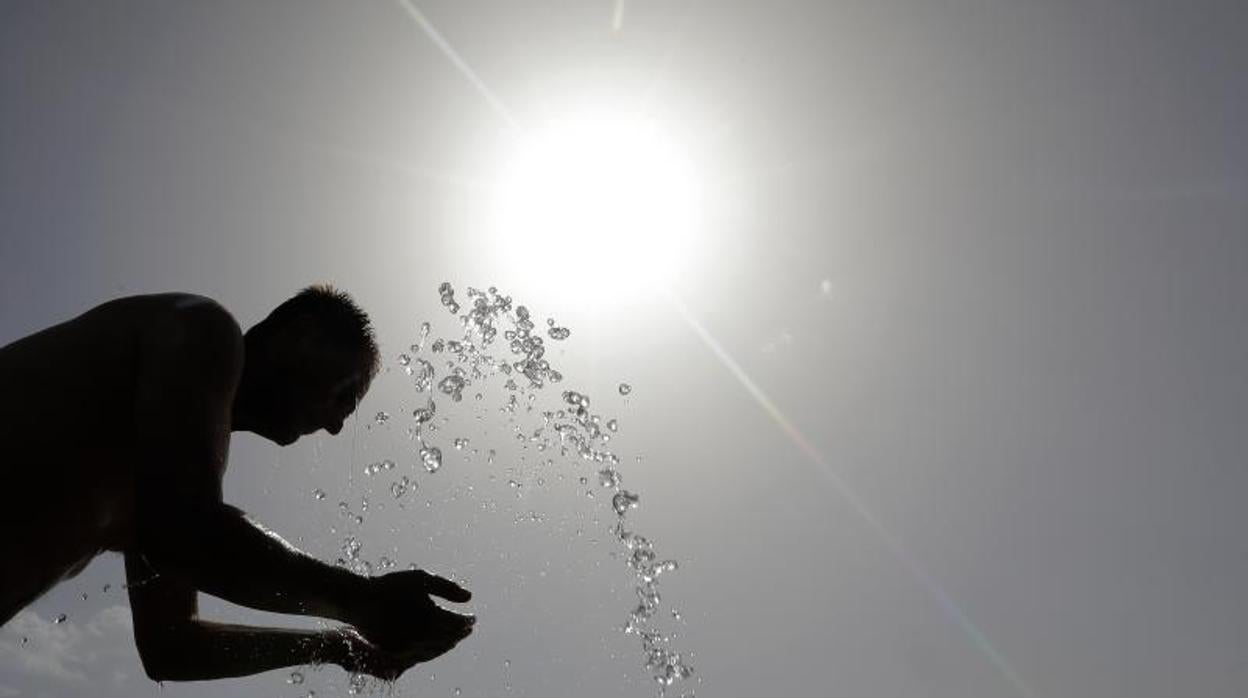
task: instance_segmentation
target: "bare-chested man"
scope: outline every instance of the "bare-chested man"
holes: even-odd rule
[[[342,291],[314,286],[296,295],[243,335],[231,314],[211,299],[185,294],[137,296],[107,302],[76,318],[0,348],[0,441],[5,449],[0,471],[6,495],[0,514],[5,550],[0,556],[0,625],[61,580],[79,573],[99,552],[124,552],[136,643],[147,674],[156,680],[191,680],[246,675],[286,666],[320,662],[388,678],[447,651],[470,633],[474,619],[438,607],[429,596],[467,602],[470,593],[449,580],[416,570],[366,578],[310,558],[221,500],[231,431],[250,431],[284,446],[321,428],[335,435],[367,389],[378,367],[378,353],[366,315]],[[226,625],[197,617],[198,591],[262,610],[324,617],[349,624],[325,632]]]

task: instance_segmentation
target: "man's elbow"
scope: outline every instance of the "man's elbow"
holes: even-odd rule
[[[154,628],[143,630],[136,628],[135,635],[136,645],[145,674],[153,681],[176,681],[193,679],[193,653],[190,646],[191,629],[188,622],[184,628],[170,626],[159,629]]]
[[[168,660],[163,657],[161,653],[154,650],[145,652],[140,650],[140,659],[145,673],[149,679],[156,682],[173,681],[180,680],[180,672],[175,669]]]

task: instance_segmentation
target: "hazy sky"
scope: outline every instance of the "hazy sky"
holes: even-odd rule
[[[682,567],[663,579],[665,619],[702,680],[680,687],[704,697],[787,695],[982,698],[1244,696],[1248,686],[1248,92],[1248,7],[1241,2],[710,1],[413,2],[461,61],[457,64],[398,2],[0,2],[0,343],[6,343],[118,295],[179,289],[217,297],[247,326],[301,286],[325,279],[350,290],[373,315],[388,366],[347,430],[282,449],[244,433],[234,438],[226,497],[324,560],[337,558],[345,535],[356,534],[369,561],[384,555],[454,575],[476,592],[477,632],[451,654],[411,671],[396,687],[400,696],[653,696],[635,641],[617,631],[636,599],[606,529],[614,518],[590,468],[575,462],[525,467],[497,407],[507,392],[496,382],[452,409],[434,439],[447,455],[438,474],[419,471],[404,432],[415,397],[394,361],[426,319],[445,337],[456,327],[438,304],[436,284],[497,286],[573,331],[550,357],[604,417],[618,417],[624,485],[642,496],[629,522]],[[517,132],[583,106],[649,113],[687,153],[703,188],[700,235],[672,288],[676,298],[611,299],[513,255],[491,226],[491,185]],[[323,696],[345,693],[343,672],[327,667],[291,687],[286,670],[241,680],[157,686],[144,678],[131,640],[119,558],[104,557],[0,629],[0,695]],[[421,488],[399,502],[363,465],[391,457]],[[203,599],[206,615],[252,622],[293,622]],[[610,265],[588,245],[570,265]],[[366,519],[358,527],[339,513],[339,500]],[[51,370],[92,371],[91,356]],[[65,405],[64,428],[89,417]],[[454,451],[457,436],[483,455]]]

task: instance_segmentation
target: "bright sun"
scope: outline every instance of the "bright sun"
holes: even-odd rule
[[[498,233],[504,237],[508,258],[561,284],[576,284],[568,290],[594,301],[638,299],[661,289],[679,269],[691,243],[697,223],[696,183],[688,160],[654,123],[602,114],[555,121],[524,139],[502,172],[496,209]]]

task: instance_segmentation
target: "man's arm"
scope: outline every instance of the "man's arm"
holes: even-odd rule
[[[247,675],[282,667],[330,660],[333,643],[327,633],[251,628],[208,623],[197,618],[197,593],[195,588],[173,574],[158,574],[136,553],[126,553],[126,569],[136,642],[146,673],[154,680],[193,680]]]
[[[197,618],[197,591],[175,575],[157,573],[136,553],[126,554],[126,569],[136,642],[146,673],[154,680],[201,680],[244,676],[289,666],[332,663],[352,672],[360,672],[392,680],[415,663],[432,658],[441,653],[397,655],[380,650],[349,628],[316,631],[256,627],[209,622]]]

